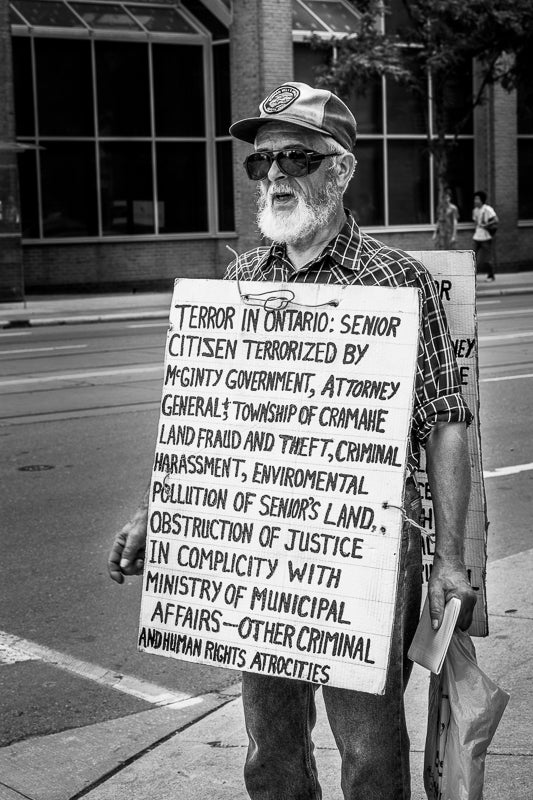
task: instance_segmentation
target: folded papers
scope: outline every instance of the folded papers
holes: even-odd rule
[[[427,596],[416,632],[408,652],[408,657],[412,660],[435,674],[440,674],[457,620],[461,606],[461,601],[454,596],[446,603],[442,624],[437,631],[433,631],[429,608],[429,599]]]

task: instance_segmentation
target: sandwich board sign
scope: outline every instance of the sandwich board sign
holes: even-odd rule
[[[486,569],[487,529],[486,499],[483,478],[479,410],[479,383],[477,324],[475,294],[475,262],[473,251],[424,251],[410,253],[425,265],[436,282],[446,314],[459,370],[462,393],[474,419],[468,429],[468,443],[471,465],[471,491],[465,531],[465,562],[472,587],[476,590],[477,598],[473,620],[469,633],[474,636],[488,636],[488,620],[485,583]],[[434,551],[434,516],[423,456],[418,479],[423,507],[423,524],[426,530],[423,540],[424,579],[427,587]]]
[[[288,285],[179,278],[175,283],[166,348],[163,389],[151,487],[138,645],[142,651],[213,665],[376,693],[384,692],[394,615],[402,522],[402,503],[413,401],[419,324],[419,291],[411,288],[295,284]]]

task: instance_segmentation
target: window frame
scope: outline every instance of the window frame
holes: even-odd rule
[[[315,20],[319,27],[311,29],[293,29],[293,41],[301,43],[308,41],[310,36],[316,36],[327,41],[334,37],[338,39],[349,36],[351,34],[332,28],[320,15],[320,14],[307,4],[305,0],[292,0],[293,7],[296,6],[303,8],[307,15]],[[355,7],[345,0],[324,0],[324,2],[340,5],[356,19],[361,16]]]
[[[123,2],[119,0],[75,0],[80,4],[121,6],[129,15],[128,7],[174,7],[196,32],[151,32],[136,19],[142,30],[108,30],[89,27],[66,0],[61,0],[80,21],[80,28],[31,26],[10,2],[11,8],[22,21],[11,25],[11,36],[30,38],[31,68],[33,87],[34,136],[17,136],[17,144],[35,149],[37,178],[38,237],[23,238],[23,244],[99,243],[221,238],[234,234],[235,230],[221,230],[219,226],[217,148],[218,141],[231,141],[229,134],[217,137],[215,123],[215,92],[213,68],[213,47],[229,44],[229,38],[214,41],[209,31],[181,4],[151,3],[134,0]],[[89,40],[90,46],[94,136],[43,136],[39,129],[35,42],[40,38]],[[93,236],[74,236],[48,237],[43,234],[43,190],[41,176],[40,153],[46,142],[87,142],[93,142],[96,164],[97,234]],[[96,45],[97,41],[144,42],[148,50],[148,60],[150,101],[150,136],[101,136],[98,127],[98,118],[96,71]],[[99,153],[101,142],[149,142],[152,156],[152,199],[154,206],[154,232],[149,234],[104,234],[102,221],[101,172]],[[202,48],[203,87],[205,128],[203,136],[179,136],[165,137],[156,135],[153,82],[153,45],[161,44],[194,45]],[[203,143],[205,147],[206,165],[207,229],[199,232],[159,233],[159,199],[157,193],[157,145],[160,141],[180,143],[193,142]]]
[[[427,232],[434,229],[437,219],[438,191],[435,178],[435,160],[432,152],[428,152],[428,173],[426,177],[428,189],[429,205],[429,221],[422,223],[413,223],[391,224],[389,180],[388,142],[420,142],[422,146],[428,146],[428,134],[432,140],[436,138],[433,126],[433,111],[431,98],[432,93],[428,90],[428,106],[427,111],[429,122],[428,133],[391,133],[388,129],[387,94],[387,78],[383,75],[380,80],[381,104],[381,131],[372,133],[357,133],[357,142],[374,142],[381,146],[382,172],[382,185],[378,188],[382,194],[383,216],[383,223],[364,225],[365,230],[374,233],[392,232],[394,233]],[[462,134],[457,137],[457,141],[469,141],[475,144],[474,132],[466,134]],[[458,224],[458,230],[469,230],[472,226],[470,218],[466,218]],[[303,41],[298,37],[293,36],[293,45],[310,46],[308,38]],[[451,134],[446,137],[450,142],[456,138]],[[474,158],[472,164],[472,180],[474,176]],[[357,159],[357,143],[354,153]],[[335,58],[335,47],[331,49]],[[329,34],[323,38],[332,38]]]

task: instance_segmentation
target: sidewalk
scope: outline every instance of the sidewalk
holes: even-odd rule
[[[78,324],[115,321],[168,319],[172,293],[170,289],[165,292],[143,293],[126,293],[75,295],[28,296],[23,302],[0,303],[0,328],[46,326],[65,324]]]
[[[247,744],[238,684],[221,694],[204,696],[198,704],[179,708],[165,707],[79,729],[27,740],[0,750],[0,800],[100,800],[247,800],[241,775]],[[490,635],[487,639],[474,639],[481,669],[511,693],[511,698],[487,755],[484,800],[531,800],[533,780],[533,696],[531,689],[533,654],[533,600],[529,589],[533,563],[533,548],[489,564],[487,575]],[[422,773],[426,720],[428,672],[416,666],[406,696],[411,744],[412,800],[425,800]],[[318,721],[314,737],[324,800],[342,800],[339,784],[339,757],[325,718],[325,712],[318,692]]]
[[[164,292],[144,293],[133,294],[123,293],[94,295],[30,296],[20,302],[0,303],[0,329],[19,327],[32,327],[65,324],[78,324],[115,321],[168,319],[172,290]],[[495,282],[486,282],[482,278],[477,284],[477,294],[478,298],[525,294],[533,293],[533,271],[528,272],[498,274]]]

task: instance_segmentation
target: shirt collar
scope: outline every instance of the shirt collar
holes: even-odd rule
[[[338,234],[329,242],[320,254],[312,263],[316,263],[328,256],[339,266],[357,271],[360,269],[359,260],[362,242],[360,231],[349,209],[345,208],[346,220]],[[265,261],[272,259],[289,261],[285,244],[274,242],[265,255]]]
[[[361,234],[358,226],[349,209],[345,209],[346,220],[341,230],[328,246],[331,247],[330,256],[340,266],[344,268],[350,268],[357,272],[360,268],[359,262],[362,243]]]

